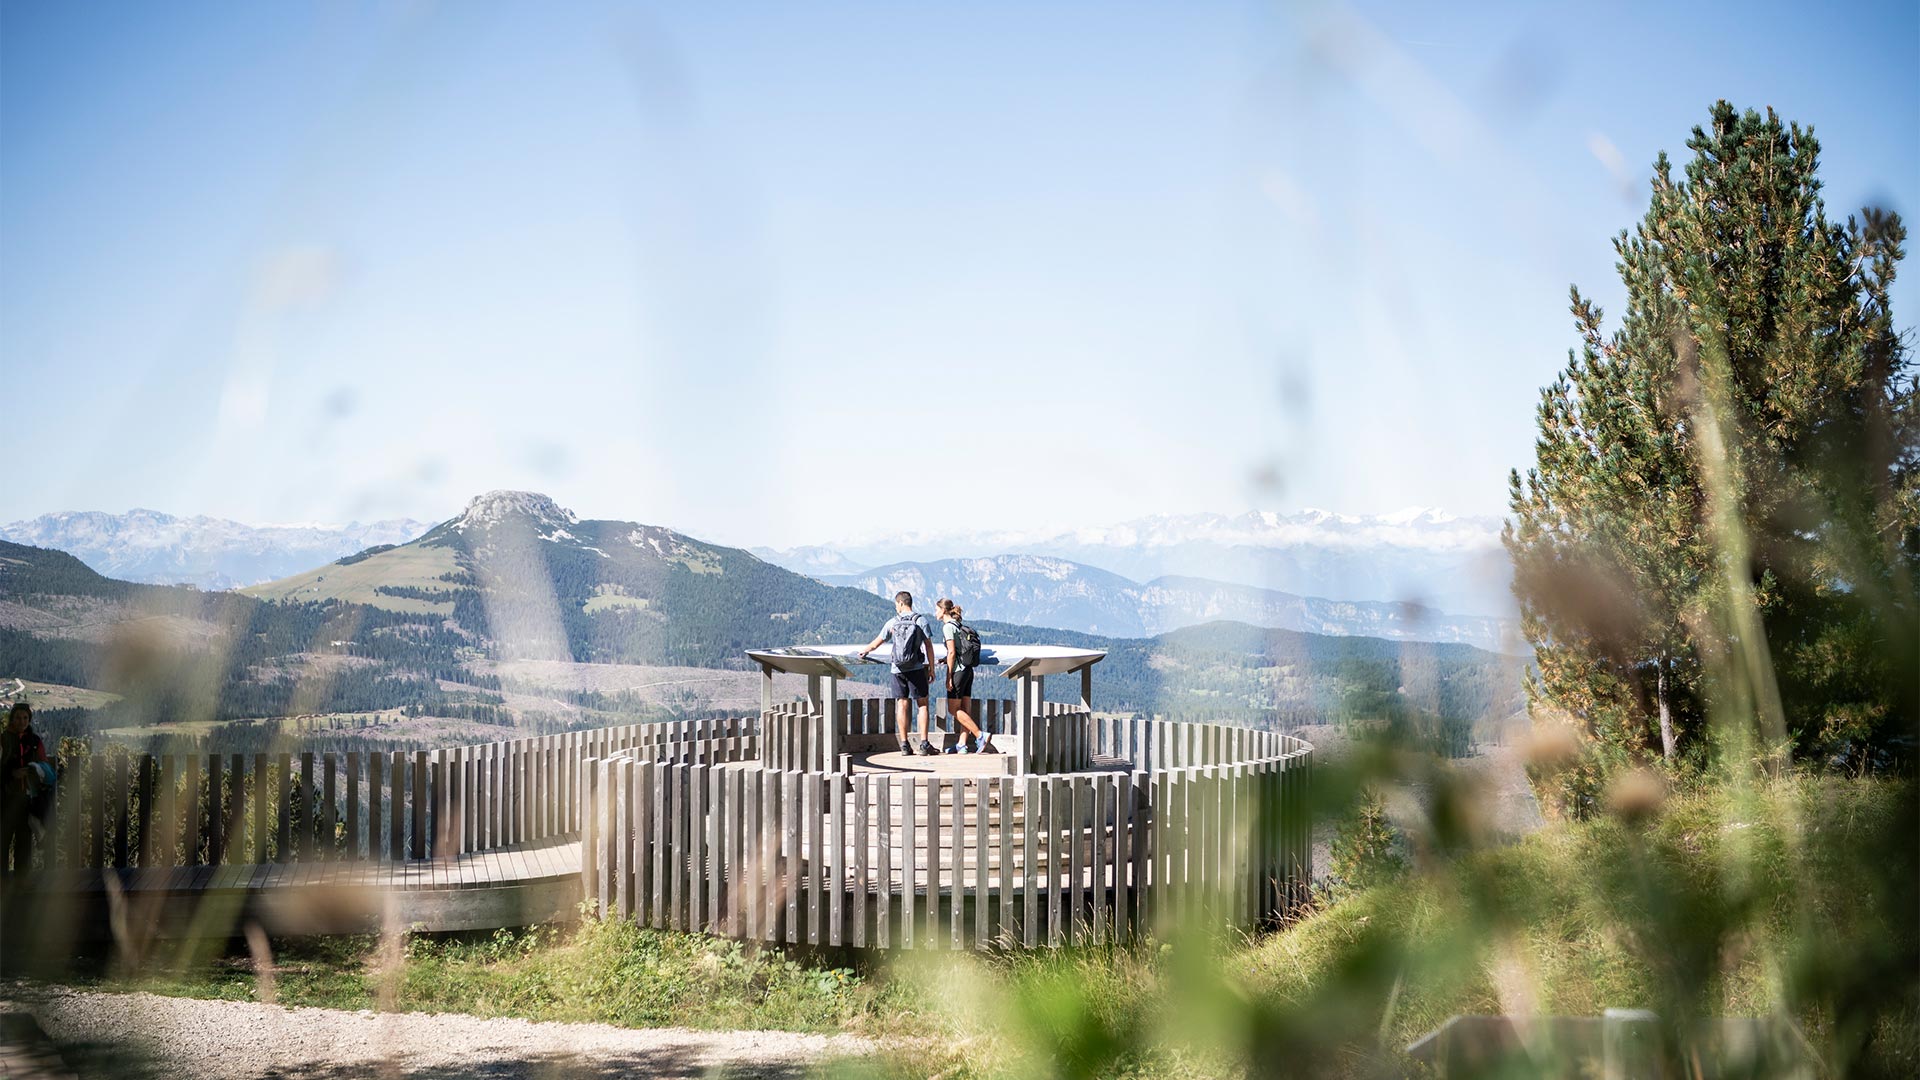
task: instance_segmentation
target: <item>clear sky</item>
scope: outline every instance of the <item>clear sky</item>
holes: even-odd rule
[[[1920,23],[1915,5],[1657,4],[1054,5],[536,4],[61,4],[0,2],[0,359],[9,438],[0,521],[57,510],[144,507],[261,522],[446,516],[489,487],[541,489],[586,516],[644,520],[739,544],[812,542],[948,518],[957,526],[1109,522],[1151,513],[1314,507],[1365,513],[1415,504],[1498,514],[1507,469],[1531,457],[1533,402],[1572,344],[1565,290],[1576,282],[1618,312],[1610,237],[1642,214],[1648,165],[1663,147],[1675,156],[1716,97],[1812,123],[1822,140],[1829,209],[1920,209]],[[1901,324],[1914,324],[1917,265],[1894,296]]]

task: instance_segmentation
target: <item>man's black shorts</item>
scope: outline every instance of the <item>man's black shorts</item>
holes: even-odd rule
[[[951,677],[947,692],[948,699],[963,699],[972,697],[973,675],[973,668],[964,666],[956,666]]]
[[[892,676],[893,697],[924,699],[929,696],[929,671],[924,665],[917,668],[902,672],[894,672]]]

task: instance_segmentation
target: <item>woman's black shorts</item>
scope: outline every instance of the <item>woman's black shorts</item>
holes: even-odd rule
[[[973,668],[956,665],[953,670],[949,687],[947,693],[949,699],[972,698],[973,674]]]

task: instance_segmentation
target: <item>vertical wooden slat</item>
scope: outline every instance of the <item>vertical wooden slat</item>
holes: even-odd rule
[[[1069,882],[1067,894],[1068,914],[1067,941],[1076,945],[1084,942],[1088,935],[1089,908],[1087,895],[1088,847],[1092,838],[1104,832],[1096,813],[1093,795],[1094,789],[1089,776],[1077,775],[1070,778],[1068,872]]]
[[[991,778],[981,777],[973,783],[975,795],[975,819],[974,826],[975,872],[973,876],[974,934],[974,948],[985,948],[992,936],[989,907],[990,894],[989,821]]]
[[[114,821],[113,866],[120,868],[127,867],[129,860],[129,809],[130,793],[128,779],[128,759],[123,756],[114,761],[113,801],[114,805],[113,817]]]
[[[918,796],[916,777],[902,777],[900,790],[902,895],[899,925],[899,942],[901,948],[910,949],[914,947],[915,931],[916,889],[920,859],[917,834]]]
[[[785,922],[785,938],[789,943],[798,944],[804,939],[804,921],[801,908],[803,866],[802,861],[801,782],[805,774],[797,771],[786,771],[781,774],[784,837],[784,856],[777,880],[781,882],[786,901]]]
[[[1114,854],[1113,939],[1117,942],[1133,941],[1134,897],[1140,882],[1143,865],[1143,843],[1138,827],[1138,791],[1133,773],[1120,773],[1115,776],[1114,812],[1115,830],[1113,850]],[[1130,738],[1133,727],[1130,723],[1125,725],[1123,738]]]
[[[246,861],[248,849],[246,838],[248,820],[247,791],[244,755],[234,754],[229,759],[229,788],[231,795],[229,802],[223,860],[229,864]]]
[[[828,930],[826,943],[835,947],[845,945],[845,899],[847,891],[846,858],[846,818],[845,775],[833,771],[823,776],[821,787],[827,801],[828,824],[827,833]]]
[[[854,863],[852,885],[852,919],[851,941],[855,948],[865,948],[868,944],[868,920],[869,848],[870,832],[869,807],[871,787],[866,776],[852,775],[853,823],[853,847]],[[867,718],[863,703],[856,701],[850,703],[856,724],[863,724]]]
[[[603,882],[597,883],[598,890],[605,895],[601,909],[616,919],[638,918],[644,902],[635,890],[634,862],[637,854],[633,833],[637,826],[636,804],[647,766],[642,763],[629,770],[629,759],[617,759],[608,763],[604,778],[603,798],[604,804],[603,830],[599,832],[598,858],[606,868]]]
[[[292,754],[283,753],[278,756],[278,767],[274,785],[275,840],[274,863],[285,863],[293,860],[293,849],[291,828],[293,816],[291,802],[292,776]]]
[[[761,940],[764,935],[764,916],[765,902],[762,887],[765,833],[762,815],[762,785],[767,772],[762,769],[743,772],[744,796],[742,815],[744,829],[743,850],[745,868],[742,899],[744,934],[750,940]]]
[[[707,854],[708,790],[706,778],[710,770],[690,764],[686,766],[688,833],[685,849],[685,894],[687,898],[687,930],[703,933],[706,929],[705,876],[704,870]]]
[[[407,859],[406,839],[408,815],[407,810],[406,758],[404,751],[395,750],[391,752],[388,764],[389,805],[387,814],[388,828],[389,858],[396,863]],[[412,794],[417,797],[417,791]]]
[[[411,817],[410,858],[422,859],[428,856],[427,841],[428,813],[432,796],[428,781],[428,755],[426,751],[415,751],[411,781]]]
[[[321,810],[319,817],[319,842],[320,858],[330,860],[338,858],[338,839],[336,835],[336,824],[338,820],[337,757],[334,753],[325,753],[322,758],[323,784]]]
[[[737,938],[746,937],[747,871],[747,823],[745,801],[745,770],[729,769],[725,773],[728,790],[726,802],[727,808],[726,836],[728,874],[725,882],[726,894],[727,934]]]
[[[363,856],[361,844],[361,758],[358,751],[348,751],[345,756],[346,814],[344,844],[344,858],[358,862]]]
[[[624,754],[612,762],[604,778],[606,804],[605,837],[601,842],[610,864],[617,863],[620,869],[607,888],[616,902],[625,894],[627,914],[640,926],[663,926],[666,915],[657,861],[664,857],[658,834],[662,819],[660,811],[669,781],[659,764],[634,754]]]
[[[185,759],[185,774],[184,788],[187,804],[184,823],[185,833],[183,840],[184,858],[183,864],[189,866],[201,865],[200,843],[203,832],[203,817],[207,812],[203,807],[201,792],[200,760],[198,754],[190,754]],[[208,800],[208,810],[218,802],[210,796]]]
[[[686,895],[686,876],[685,868],[688,839],[688,767],[680,765],[665,766],[664,780],[667,786],[667,879],[666,883],[667,927],[676,930],[687,930],[686,917],[689,906]]]
[[[674,831],[673,824],[674,816],[672,796],[673,781],[670,766],[648,761],[647,767],[651,777],[649,785],[650,803],[649,835],[650,865],[648,872],[650,925],[663,929],[671,927],[670,849],[673,843]]]
[[[1047,941],[1050,946],[1065,945],[1068,913],[1063,903],[1066,891],[1064,877],[1068,822],[1072,808],[1067,778],[1055,775],[1049,781],[1047,828],[1046,840],[1048,849],[1045,861],[1047,878]]]
[[[588,766],[580,791],[585,804],[580,813],[582,888],[582,897],[594,905],[594,911],[601,920],[608,918],[609,908],[605,884],[611,872],[611,863],[604,858],[605,842],[601,778],[602,762],[595,758]]]
[[[940,947],[941,878],[943,860],[941,819],[944,801],[942,797],[943,780],[937,776],[927,778],[925,806],[927,821],[926,859],[928,882],[926,909],[925,943],[928,948]]]
[[[951,948],[958,950],[965,948],[965,893],[964,868],[965,841],[968,833],[964,809],[964,803],[967,785],[964,778],[954,778],[950,784],[952,794],[950,827],[951,841],[951,884],[947,891],[948,896]]]
[[[1145,773],[1147,785],[1148,827],[1149,885],[1140,890],[1138,899],[1142,919],[1151,916],[1152,923],[1141,927],[1143,933],[1162,933],[1171,929],[1170,911],[1173,904],[1168,878],[1171,870],[1168,842],[1171,811],[1172,772]]]
[[[1115,812],[1115,784],[1109,776],[1102,775],[1091,778],[1091,856],[1089,860],[1091,897],[1089,940],[1097,946],[1110,939],[1109,921],[1109,888],[1117,886],[1118,876],[1115,872],[1118,866],[1113,844],[1119,825]],[[1110,739],[1112,733],[1109,729],[1105,734]]]
[[[877,833],[876,844],[878,863],[876,875],[877,889],[874,943],[879,948],[891,948],[891,925],[893,858],[892,852],[893,838],[892,808],[894,782],[891,776],[881,775],[870,779],[875,786]]]
[[[298,817],[301,827],[295,846],[298,858],[304,862],[312,858],[317,828],[317,815],[314,808],[313,788],[314,774],[314,759],[311,751],[303,751],[300,755],[300,779],[295,804],[298,808]]]
[[[178,802],[176,796],[176,784],[179,778],[173,754],[166,754],[159,759],[158,781],[159,801],[154,820],[159,834],[156,854],[159,866],[175,866],[178,850],[179,821],[177,817]]]
[[[385,782],[385,753],[381,751],[369,751],[366,756],[367,805],[366,810],[366,858],[371,861],[383,860],[386,846],[386,832],[383,826],[384,802],[382,792]]]
[[[652,889],[652,860],[656,858],[653,831],[657,826],[655,809],[664,780],[656,763],[627,753],[606,761],[597,778],[599,807],[594,826],[604,860],[611,869],[608,882],[601,886],[609,895],[609,907],[618,910],[624,890],[631,894],[626,906],[637,926],[651,926],[665,914]],[[622,753],[610,747],[610,753]]]
[[[997,846],[999,859],[998,890],[998,932],[1003,941],[1010,944],[1018,937],[1015,920],[1016,906],[1014,900],[1015,832],[1015,780],[1009,776],[1002,776],[995,779],[998,796]]]
[[[205,828],[207,835],[206,865],[217,866],[222,863],[228,831],[230,801],[225,797],[222,758],[217,754],[209,754],[207,761],[206,789],[207,793]]]
[[[138,865],[144,869],[153,865],[155,852],[154,835],[156,822],[155,805],[156,782],[155,773],[155,758],[150,754],[141,754],[138,759],[136,796],[138,804],[134,812],[137,841],[136,853]]]
[[[707,925],[712,933],[724,933],[722,883],[729,868],[724,861],[724,829],[725,803],[722,782],[726,770],[710,765],[705,771],[708,794],[706,810],[706,864],[705,876]]]
[[[269,758],[264,754],[255,754],[253,760],[253,780],[250,793],[252,800],[254,864],[267,864],[272,838],[270,827],[270,812],[274,810],[272,797],[268,785]]]
[[[85,855],[82,865],[88,868],[95,868],[106,865],[106,835],[105,771],[108,763],[103,756],[96,755],[89,758],[86,764],[88,785],[87,789],[88,823],[85,829]]]
[[[777,942],[785,939],[784,916],[786,897],[783,856],[786,834],[786,816],[780,770],[765,772],[762,778],[762,810],[765,822],[762,865],[764,915],[761,940]]]
[[[448,764],[448,749],[439,747],[431,753],[428,763],[428,778],[432,793],[431,811],[428,826],[428,852],[436,860],[447,860],[452,853],[452,844],[455,836],[453,808],[454,804],[454,786]]]
[[[1026,778],[1024,804],[1022,808],[1023,886],[1022,909],[1022,944],[1030,949],[1039,945],[1039,876],[1041,872],[1039,864],[1039,842],[1044,820],[1042,796],[1043,786],[1040,777],[1030,774]]]
[[[828,910],[825,895],[825,869],[828,861],[825,849],[824,824],[825,776],[818,771],[806,774],[803,790],[805,805],[803,820],[806,838],[807,940],[810,945],[819,945],[824,941],[823,924]]]

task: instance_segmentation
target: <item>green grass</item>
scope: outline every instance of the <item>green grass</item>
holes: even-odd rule
[[[121,700],[120,695],[104,691],[30,680],[22,680],[25,690],[24,699],[37,709],[71,708],[88,709],[101,708]]]
[[[1742,795],[1711,790],[1673,797],[1648,821],[1556,825],[1513,845],[1417,862],[1409,876],[1361,890],[1277,933],[1253,939],[1179,935],[1149,946],[987,956],[936,954],[908,957],[873,975],[795,961],[777,951],[611,923],[463,940],[413,938],[385,953],[375,938],[279,943],[273,987],[281,1003],[465,1013],[629,1025],[841,1031],[884,1037],[882,1054],[857,1070],[887,1076],[1179,1077],[1257,1075],[1276,1062],[1314,1063],[1307,1073],[1360,1075],[1407,1067],[1400,1048],[1456,1013],[1596,1014],[1608,1007],[1650,1007],[1667,1016],[1788,1016],[1798,1024],[1828,1075],[1920,1072],[1920,989],[1916,985],[1914,788],[1908,783],[1795,779]],[[257,998],[262,985],[244,956],[99,981],[101,985],[207,997]]]
[[[633,1027],[679,1026],[706,1029],[752,1028],[816,1032],[899,1030],[899,1019],[914,1009],[898,984],[879,984],[850,970],[798,963],[776,949],[756,950],[706,937],[589,921],[574,929],[544,928],[479,937],[410,937],[384,943],[376,936],[289,939],[272,943],[272,964],[267,978],[244,951],[173,966],[152,962],[136,973],[98,971],[74,980],[90,988],[228,1000],[273,1000],[282,1005],[513,1016],[536,1020],[604,1023]]]
[[[443,576],[461,570],[451,548],[404,545],[345,566],[332,563],[294,576],[242,589],[242,593],[268,600],[314,601],[336,599],[402,613],[451,615],[454,609],[453,600],[439,601],[394,596],[376,591],[379,586],[408,586],[426,589],[453,589]]]

